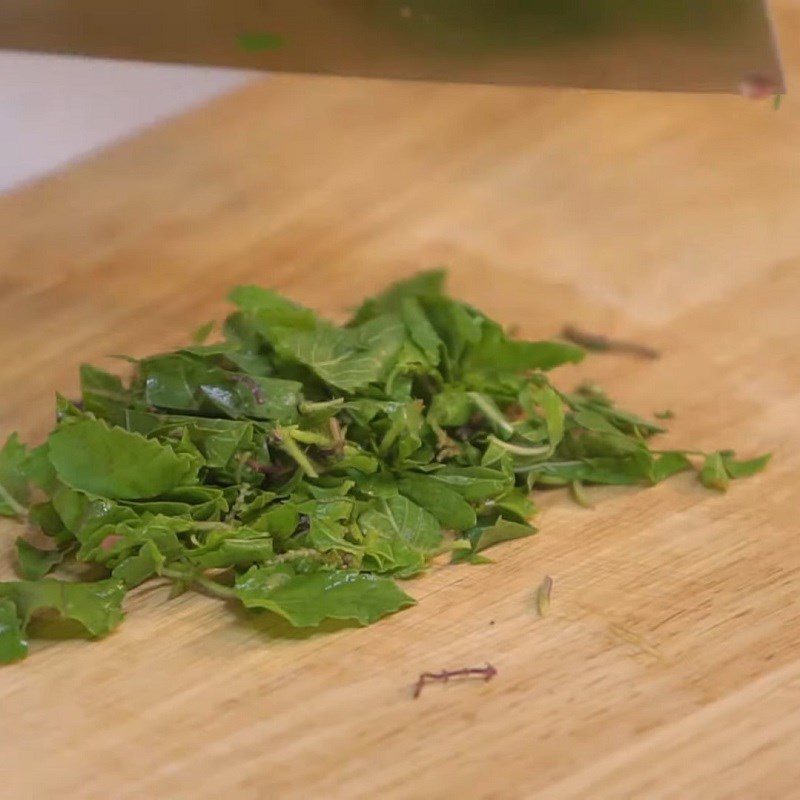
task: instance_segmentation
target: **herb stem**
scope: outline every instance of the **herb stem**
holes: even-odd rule
[[[570,484],[570,488],[571,494],[576,503],[587,509],[591,509],[594,507],[585,492],[584,484],[579,480],[573,480]]]
[[[488,397],[479,392],[468,392],[470,398],[478,409],[492,422],[501,430],[510,436],[514,433],[514,429],[510,422],[505,418],[500,410],[492,400]]]
[[[341,407],[344,403],[344,398],[340,397],[325,401],[302,401],[298,407],[300,413],[306,415],[328,410],[329,409]]]
[[[303,558],[315,558],[320,560],[324,560],[324,554],[317,550],[310,548],[299,548],[297,549],[288,551],[269,560],[265,565],[270,565],[284,563]]]
[[[297,444],[292,437],[279,427],[275,427],[275,434],[280,448],[291,458],[295,461],[308,478],[318,478],[319,475],[316,469],[304,452]]]
[[[11,509],[17,516],[26,517],[27,515],[27,509],[21,504],[8,492],[4,486],[0,482],[0,497]]]
[[[162,568],[160,574],[165,577],[186,582],[197,584],[211,593],[223,599],[233,599],[237,597],[236,591],[232,588],[223,585],[198,573],[190,573],[179,570],[175,570],[167,568]]]
[[[222,521],[200,521],[192,520],[192,527],[201,530],[215,530],[219,529],[232,530],[230,531],[236,530],[236,526],[230,524],[230,523]]]
[[[518,445],[504,441],[493,435],[489,435],[488,439],[493,443],[510,453],[517,455],[531,457],[536,457],[551,454],[551,445],[544,445],[532,447]]]
[[[536,602],[537,611],[540,617],[544,616],[549,612],[551,596],[554,580],[549,576],[545,576],[537,590],[535,598]]]

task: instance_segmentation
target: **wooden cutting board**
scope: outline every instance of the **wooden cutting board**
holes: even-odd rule
[[[564,322],[644,341],[665,352],[658,362],[602,355],[555,376],[564,387],[591,378],[639,413],[671,408],[677,415],[665,444],[776,453],[768,471],[717,496],[684,475],[652,490],[594,489],[595,511],[578,508],[560,491],[541,497],[540,536],[497,548],[492,566],[439,566],[409,586],[419,605],[369,628],[297,633],[192,593],[168,602],[166,586],[145,587],[128,598],[126,623],[105,641],[38,642],[27,661],[0,670],[0,795],[10,798],[649,798],[796,797],[800,764],[800,100],[789,95],[780,112],[735,98],[600,94],[283,77],[261,81],[0,201],[0,430],[40,439],[50,426],[54,392],[76,393],[76,366],[120,351],[137,356],[179,345],[196,325],[225,313],[225,290],[236,282],[260,282],[338,317],[366,294],[418,269],[448,263],[453,292],[534,337],[555,334]],[[421,670],[479,665],[489,661],[500,671],[495,681],[430,686],[414,701],[411,688]],[[800,6],[788,0],[775,4],[791,76],[800,69]],[[533,592],[546,573],[555,579],[550,616],[535,614]],[[14,523],[2,523],[2,575],[11,577]]]

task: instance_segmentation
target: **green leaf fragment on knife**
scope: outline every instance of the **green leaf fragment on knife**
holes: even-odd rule
[[[259,52],[277,49],[281,47],[285,44],[286,40],[284,36],[275,33],[267,32],[250,32],[237,35],[236,41],[240,49],[249,52]]]

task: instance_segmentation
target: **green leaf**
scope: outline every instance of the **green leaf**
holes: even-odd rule
[[[184,554],[189,561],[199,567],[208,568],[249,567],[255,564],[262,564],[273,559],[275,554],[272,538],[268,534],[241,527],[229,531],[221,530],[211,537],[205,547]]]
[[[120,378],[94,366],[87,364],[82,364],[80,368],[80,375],[81,391],[84,410],[106,419],[119,413],[119,409],[128,405],[131,401],[131,393],[124,387]]]
[[[764,470],[771,458],[771,454],[766,454],[762,456],[747,460],[736,460],[733,453],[723,452],[720,455],[726,473],[733,479],[738,479],[754,475]]]
[[[245,313],[251,316],[258,332],[268,340],[271,340],[271,329],[276,328],[290,328],[300,330],[314,330],[320,321],[314,312],[295,303],[270,290],[251,285],[237,287],[230,292],[229,299]]]
[[[387,472],[381,472],[376,474],[364,476],[360,476],[356,483],[357,492],[370,498],[388,498],[398,495],[397,480]]]
[[[361,556],[364,548],[352,542],[345,538],[349,531],[348,527],[340,522],[327,519],[313,518],[311,522],[308,536],[310,544],[318,551],[324,553],[335,551],[345,552],[357,556]]]
[[[27,450],[19,441],[17,434],[13,433],[9,436],[0,452],[0,516],[15,516],[24,514],[28,500],[28,480],[25,470],[25,466],[27,458]]]
[[[615,407],[609,408],[602,408],[601,412],[620,430],[625,433],[646,436],[658,433],[663,433],[666,429],[655,423],[630,412],[624,411]]]
[[[573,345],[549,341],[514,341],[496,336],[485,339],[472,350],[465,366],[467,372],[511,373],[516,374],[537,370],[546,371],[567,363],[579,363],[586,355],[582,349]]]
[[[201,325],[192,333],[191,338],[192,342],[197,345],[202,345],[213,331],[215,324],[213,320],[211,320]]]
[[[137,584],[131,577],[134,572],[144,570],[149,563],[153,566],[151,574],[158,572],[165,561],[187,558],[196,553],[212,549],[217,544],[213,532],[206,535],[206,540],[214,540],[205,547],[199,546],[189,551],[179,537],[194,528],[192,521],[183,518],[147,515],[143,518],[128,521],[100,531],[104,539],[82,559],[113,568],[113,575],[126,582],[129,587]],[[137,554],[142,557],[136,562],[125,563]],[[86,548],[78,552],[79,558]]]
[[[217,487],[209,486],[188,486],[175,489],[163,494],[158,499],[131,501],[121,501],[124,506],[133,510],[138,517],[146,514],[174,516],[182,516],[195,520],[204,520],[219,519],[223,513],[229,511],[229,505],[223,490]]]
[[[112,577],[120,581],[129,589],[136,587],[151,577],[159,573],[166,560],[152,540],[147,542],[133,555],[129,556],[119,563],[112,571]]]
[[[480,554],[470,552],[462,553],[455,551],[453,559],[453,563],[460,563],[465,562],[474,565],[486,565],[495,563],[493,560]],[[459,558],[455,558],[458,554]]]
[[[239,453],[251,453],[255,446],[254,429],[252,422],[216,419],[211,420],[204,419],[184,424],[191,440],[201,453],[208,467],[222,469],[228,467],[232,459]]]
[[[400,494],[372,501],[369,506],[357,519],[364,536],[365,564],[373,564],[376,570],[382,572],[396,572],[403,576],[414,575],[422,569],[441,545],[443,539],[439,523],[432,514]]]
[[[49,456],[60,480],[71,488],[112,499],[133,499],[155,497],[178,487],[196,482],[200,464],[192,457],[176,453],[172,448],[97,420],[87,419],[58,428],[49,438]]]
[[[610,422],[606,416],[594,410],[582,408],[576,411],[571,418],[571,422],[575,425],[592,432],[623,437],[624,435],[621,431]]]
[[[549,386],[544,386],[536,393],[536,399],[538,403],[544,411],[551,451],[555,450],[563,438],[564,432],[565,418],[563,404],[560,396]]]
[[[400,309],[401,316],[411,339],[432,366],[438,365],[443,342],[428,319],[420,303],[416,297],[404,297],[401,302]]]
[[[476,517],[474,509],[455,491],[444,484],[428,476],[409,474],[398,482],[399,492],[433,515],[444,529],[458,531],[464,531],[476,525]]]
[[[383,434],[378,449],[378,455],[386,459],[393,455],[393,460],[401,462],[413,455],[422,446],[422,432],[424,421],[420,402],[414,402],[399,404],[386,414],[388,427]]]
[[[72,583],[48,579],[37,581],[24,581],[0,583],[0,600],[10,601],[16,608],[20,629],[24,631],[35,613],[44,610],[55,610],[61,617],[77,621],[94,637],[106,635],[117,626],[123,617],[122,603],[125,593],[124,584],[114,579],[103,580],[92,583]]]
[[[653,422],[630,412],[615,407],[607,397],[594,386],[583,386],[577,393],[564,396],[574,411],[586,410],[602,417],[616,430],[628,434],[639,434],[648,436],[652,434],[664,432],[664,428]]]
[[[547,437],[550,443],[550,452],[554,453],[564,437],[564,405],[560,395],[550,386],[546,384],[538,389],[528,385],[520,397],[520,401],[524,409],[530,414],[535,414],[537,406],[541,408],[544,413],[545,423],[547,427]]]
[[[646,454],[648,450],[644,439],[627,434],[618,428],[604,415],[593,410],[581,409],[568,417],[565,444],[572,455],[587,457],[632,456]]]
[[[367,397],[348,400],[345,405],[345,409],[349,418],[358,426],[366,428],[382,413],[388,412],[395,407],[394,403],[383,400],[378,400]]]
[[[53,539],[59,547],[65,547],[72,542],[74,537],[65,527],[54,506],[50,500],[45,502],[33,504],[29,509],[28,518],[30,524],[41,529],[43,534]]]
[[[85,415],[80,407],[66,398],[59,393],[56,393],[56,419],[58,423],[82,420]]]
[[[718,451],[707,455],[700,472],[699,477],[704,486],[723,492],[727,490],[729,483],[730,477],[725,467],[722,455]]]
[[[573,460],[556,460],[540,463],[533,466],[528,473],[531,479],[543,484],[566,485],[576,480],[591,483],[613,485],[631,485],[653,482],[652,458],[624,457],[598,457]]]
[[[337,550],[355,555],[359,555],[363,552],[363,548],[346,538],[350,532],[349,524],[354,508],[353,501],[347,497],[334,497],[325,500],[315,499],[303,504],[298,507],[298,511],[306,515],[309,522],[308,540],[319,552],[329,552],[333,550]]]
[[[13,662],[24,658],[28,652],[28,644],[18,617],[16,607],[13,602],[7,599],[0,599],[0,664]]]
[[[254,568],[236,580],[236,595],[246,607],[267,609],[282,616],[296,627],[313,627],[328,619],[353,620],[363,625],[373,623],[383,616],[416,603],[391,580],[368,573],[341,570],[308,574],[290,575]]]
[[[513,486],[513,481],[501,471],[491,468],[480,466],[461,467],[455,466],[448,466],[444,468],[431,473],[431,478],[444,484],[458,493],[468,501],[473,502],[482,502],[498,496],[509,490]]]
[[[407,498],[398,495],[376,501],[378,509],[377,513],[387,525],[393,536],[413,546],[426,550],[433,550],[441,544],[441,532],[437,521],[432,514]],[[372,513],[374,509],[369,509],[358,519],[362,526],[366,525],[368,520],[373,520]]]
[[[396,313],[401,311],[404,301],[411,299],[419,300],[421,298],[442,296],[446,274],[443,269],[421,272],[406,280],[394,283],[382,293],[374,297],[365,300],[352,319],[351,324],[357,325],[370,320],[385,313]]]
[[[20,573],[23,579],[33,581],[40,580],[56,566],[61,563],[65,555],[63,550],[46,550],[37,548],[19,536],[16,542]]]
[[[535,514],[536,510],[535,506],[526,493],[518,489],[513,489],[497,498],[486,503],[486,507],[510,520],[514,520],[522,524],[527,524],[528,520]]]
[[[430,421],[443,427],[453,427],[466,425],[474,413],[475,405],[469,393],[461,389],[450,389],[446,388],[434,395],[431,402],[428,417]]]
[[[95,547],[99,546],[108,534],[113,532],[118,524],[139,519],[131,508],[120,505],[109,499],[90,496],[63,486],[53,496],[52,507],[59,517],[64,526],[82,546],[78,554],[78,558],[87,558]]]
[[[351,393],[378,381],[392,370],[393,360],[405,338],[404,326],[396,317],[387,319],[379,318],[359,328],[346,329],[330,327],[316,329],[312,331],[284,329],[275,332],[274,343],[277,352],[283,357],[302,364],[310,369],[326,383],[342,391]]]
[[[55,491],[58,482],[57,477],[49,458],[49,449],[47,443],[45,443],[29,451],[24,467],[26,475],[30,482],[36,485],[49,495]]]
[[[268,532],[275,539],[282,542],[289,539],[298,527],[300,516],[299,508],[293,503],[285,502],[271,507],[259,516],[250,526],[256,530],[262,530]]]
[[[234,420],[223,418],[212,418],[173,414],[151,415],[146,423],[125,428],[165,442],[172,442],[186,434],[193,445],[205,460],[208,467],[217,468],[224,468],[237,453],[244,452],[251,453],[258,445],[256,431],[262,432],[253,421],[245,420]],[[136,422],[143,422],[137,418]]]
[[[763,470],[771,458],[771,454],[744,461],[737,461],[731,451],[720,451],[707,454],[699,475],[701,482],[707,487],[723,492],[727,490],[730,480],[751,476]]]
[[[488,548],[504,542],[527,537],[537,533],[537,529],[529,524],[517,522],[499,517],[496,521],[476,527],[469,531],[466,538],[470,542],[472,549],[468,551],[456,551],[453,555],[453,562],[458,563],[466,561],[473,561],[474,555]]]
[[[688,470],[692,468],[692,464],[685,454],[679,451],[673,451],[660,454],[654,464],[653,482],[658,483],[680,472]]]
[[[348,471],[356,471],[361,474],[368,475],[377,472],[380,466],[380,462],[377,457],[364,452],[358,446],[350,444],[345,444],[341,456],[335,460],[329,465],[329,469],[333,472]]]
[[[480,341],[485,318],[473,311],[463,304],[442,296],[431,296],[420,299],[428,319],[444,344],[449,360],[451,373],[460,373],[461,360],[470,349]]]
[[[143,360],[139,366],[145,385],[144,399],[148,405],[169,410],[226,416],[235,419],[245,417],[289,423],[296,419],[298,405],[302,399],[300,382],[246,374],[225,370],[204,359],[182,353],[174,353]]]
[[[537,529],[529,524],[516,522],[500,517],[497,521],[486,527],[481,529],[474,535],[470,537],[473,542],[473,552],[479,552],[500,543],[536,534]]]

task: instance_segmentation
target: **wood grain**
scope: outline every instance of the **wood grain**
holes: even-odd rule
[[[452,291],[534,336],[553,334],[565,321],[652,344],[666,354],[657,362],[602,355],[556,376],[564,386],[589,377],[644,414],[668,407],[677,414],[666,443],[776,452],[770,470],[721,496],[704,491],[687,475],[649,491],[592,489],[596,510],[579,509],[558,491],[541,497],[540,536],[500,547],[490,567],[441,566],[409,586],[420,605],[364,630],[347,628],[301,635],[193,593],[168,602],[166,586],[142,589],[127,601],[128,619],[105,641],[38,642],[28,660],[0,671],[0,795],[11,798],[523,798],[789,798],[800,782],[800,224],[800,101],[790,95],[779,112],[734,98],[597,94],[287,77],[265,80],[0,201],[0,430],[40,439],[50,426],[54,391],[75,392],[77,364],[118,352],[140,355],[181,343],[193,326],[225,312],[225,291],[237,281],[261,282],[336,316],[391,279],[441,262],[452,266]],[[500,672],[494,681],[429,686],[416,702],[410,695],[419,671],[480,664],[490,660]],[[775,4],[791,76],[800,68],[800,6],[788,0]],[[538,619],[533,594],[545,573],[555,577],[551,614]],[[2,576],[11,576],[14,523],[2,523]]]

